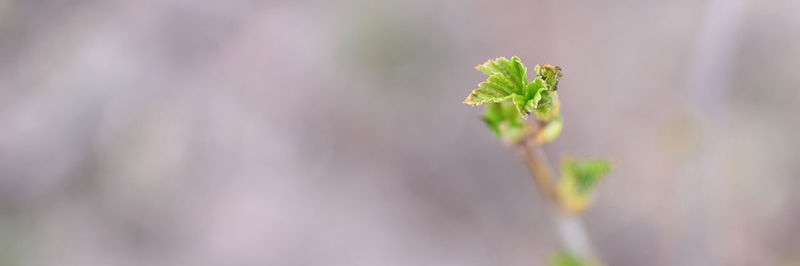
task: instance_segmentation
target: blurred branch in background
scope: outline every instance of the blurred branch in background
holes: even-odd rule
[[[714,175],[713,170],[721,166],[720,141],[726,133],[722,130],[726,119],[727,106],[729,101],[732,63],[738,62],[732,59],[736,55],[736,37],[738,33],[745,2],[741,0],[711,0],[707,3],[694,40],[694,44],[686,69],[686,100],[695,117],[689,119],[702,121],[699,128],[701,142],[696,143],[690,154],[683,154],[688,157],[679,167],[678,171],[682,171],[679,183],[681,201],[687,208],[681,213],[683,232],[675,244],[679,247],[675,256],[677,265],[698,266],[723,264],[722,254],[714,248],[714,240],[720,232],[718,224],[720,205],[718,201],[724,198],[722,192],[726,181],[722,176]],[[692,142],[691,138],[683,141]]]

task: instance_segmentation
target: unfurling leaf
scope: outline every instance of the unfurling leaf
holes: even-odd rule
[[[531,82],[527,82],[527,69],[519,58],[513,56],[511,60],[501,57],[494,60],[489,60],[475,68],[489,76],[487,80],[479,84],[477,89],[473,90],[463,103],[477,105],[489,103],[511,102],[521,117],[525,120],[529,113],[533,112],[539,120],[550,121],[557,117],[560,108],[555,90],[561,75],[560,68],[545,64],[541,66],[536,66],[536,78]]]
[[[558,83],[563,75],[561,68],[558,66],[553,66],[546,63],[542,65],[538,65],[533,69],[537,76],[541,76],[547,83],[551,90],[557,90]]]
[[[565,251],[561,251],[552,257],[549,265],[552,266],[602,266],[599,262],[582,258],[574,254]]]
[[[514,143],[519,141],[524,137],[525,125],[524,121],[512,104],[496,103],[492,103],[487,106],[486,111],[482,118],[495,135],[500,138],[509,143]]]
[[[559,194],[563,203],[567,209],[572,212],[580,212],[586,209],[590,203],[593,192],[600,180],[612,170],[613,165],[609,160],[595,159],[590,159],[578,161],[568,158],[563,161],[561,167],[562,178],[559,181]]]

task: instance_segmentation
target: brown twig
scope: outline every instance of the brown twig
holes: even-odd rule
[[[559,235],[565,247],[572,252],[586,258],[596,258],[587,233],[579,216],[574,212],[569,212],[561,199],[556,183],[555,175],[545,154],[542,148],[542,144],[536,141],[535,135],[544,127],[539,120],[527,125],[524,139],[517,143],[520,149],[530,174],[540,190],[552,204],[556,212],[555,219]]]
[[[525,138],[518,144],[527,167],[531,175],[542,193],[557,206],[561,207],[561,201],[556,187],[555,178],[552,170],[545,154],[541,147],[541,144],[536,142],[534,137],[542,127],[537,124],[527,124]]]

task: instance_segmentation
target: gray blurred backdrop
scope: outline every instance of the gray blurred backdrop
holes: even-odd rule
[[[558,246],[551,215],[517,155],[490,134],[478,117],[482,110],[460,103],[485,77],[472,67],[494,57],[518,55],[530,66],[548,61],[565,69],[560,92],[566,126],[561,137],[546,149],[553,162],[565,156],[614,158],[618,167],[600,187],[595,206],[584,215],[590,236],[603,259],[610,265],[797,265],[800,261],[800,149],[800,74],[800,1],[769,0],[587,1],[198,1],[0,0],[0,265],[342,265],[542,265]]]

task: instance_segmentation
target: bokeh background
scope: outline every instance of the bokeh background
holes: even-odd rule
[[[460,103],[484,76],[472,67],[493,57],[518,55],[529,65],[546,62],[565,68],[560,93],[566,125],[562,136],[546,149],[553,162],[565,156],[614,158],[617,168],[600,187],[594,207],[583,218],[599,255],[610,265],[796,265],[800,260],[800,138],[800,21],[798,1],[767,0],[587,1],[358,1],[98,1],[0,0],[0,265],[460,265],[542,265],[559,246],[551,215],[516,153],[496,140],[478,118],[482,110]]]

